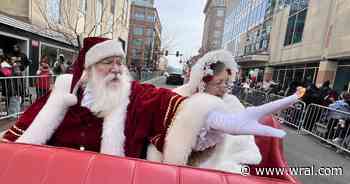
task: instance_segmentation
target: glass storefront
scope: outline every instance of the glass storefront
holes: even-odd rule
[[[73,63],[77,53],[72,50],[70,50],[62,48],[56,46],[43,43],[41,45],[41,58],[44,56],[48,56],[49,60],[49,65],[52,67],[57,60],[59,55],[62,54],[64,55],[65,61],[71,61],[71,63]]]
[[[283,89],[287,88],[290,82],[295,81],[303,82],[304,81],[310,81],[314,83],[316,82],[316,79],[318,71],[318,66],[310,66],[302,67],[298,66],[292,67],[294,66],[290,66],[287,68],[280,68],[274,69],[273,76],[273,80],[281,84]]]
[[[350,85],[350,65],[339,65],[337,70],[335,79],[334,83],[333,88],[339,92],[344,91],[349,91]]]

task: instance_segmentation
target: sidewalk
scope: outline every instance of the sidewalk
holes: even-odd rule
[[[306,184],[312,183],[325,184],[331,183],[334,184],[348,184],[350,180],[350,161],[348,158],[341,154],[336,153],[333,149],[329,148],[324,144],[320,143],[320,141],[311,136],[305,135],[301,135],[297,134],[294,128],[290,128],[289,126],[283,125],[283,129],[287,132],[287,136],[283,139],[284,145],[284,150],[286,158],[290,167],[302,167],[315,166],[315,168],[326,167],[339,167],[343,168],[343,176],[304,176],[306,175],[296,176],[296,177]]]

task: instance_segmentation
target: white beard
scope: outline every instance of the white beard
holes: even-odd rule
[[[96,73],[93,67],[92,69],[92,73],[91,77],[88,81],[87,86],[91,91],[93,98],[93,102],[90,109],[95,115],[102,118],[107,116],[121,104],[121,101],[128,97],[124,95],[128,94],[130,87],[131,78],[127,69],[124,65],[121,74],[110,74],[103,78]],[[117,78],[117,82],[112,80]]]

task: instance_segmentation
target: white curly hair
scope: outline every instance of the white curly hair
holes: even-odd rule
[[[203,81],[203,76],[204,78],[207,74],[212,75],[212,71],[209,66],[212,64],[220,61],[221,62],[229,69],[230,69],[232,74],[231,75],[230,80],[233,80],[235,76],[235,73],[238,72],[238,66],[234,59],[233,55],[228,51],[223,49],[220,50],[217,50],[209,52],[199,59],[193,67],[192,67],[190,76],[189,78],[188,87],[192,88],[191,91],[195,91],[199,89],[201,93],[204,88],[205,84]]]

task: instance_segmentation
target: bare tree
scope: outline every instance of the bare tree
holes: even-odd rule
[[[122,15],[108,14],[107,7],[106,5],[102,4],[102,8],[98,16],[96,10],[88,10],[92,12],[86,12],[86,3],[82,8],[78,1],[64,0],[59,1],[58,10],[59,14],[56,18],[50,11],[49,3],[53,3],[49,0],[33,0],[39,12],[46,24],[47,28],[41,31],[53,31],[61,36],[72,45],[77,45],[80,49],[82,44],[81,41],[83,36],[104,36],[118,32],[120,28],[119,24],[123,23],[122,22]],[[94,15],[96,19],[93,21],[86,21],[86,15],[88,14]],[[105,30],[103,32],[97,30],[99,29]]]
[[[176,39],[175,35],[165,28],[163,28],[161,36],[161,41],[162,49],[165,50],[170,50],[176,47],[177,43],[177,39]]]

